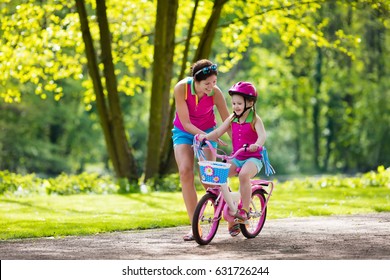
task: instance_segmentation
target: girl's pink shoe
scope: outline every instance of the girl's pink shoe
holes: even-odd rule
[[[248,215],[247,211],[246,211],[243,209],[238,209],[236,213],[235,212],[234,217],[238,219],[240,221],[238,221],[239,223],[243,223],[248,220]]]

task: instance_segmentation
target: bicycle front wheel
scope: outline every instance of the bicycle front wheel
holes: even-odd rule
[[[264,212],[262,212],[266,200],[264,194],[262,190],[257,190],[252,193],[252,199],[249,211],[249,215],[248,224],[240,224],[240,228],[243,235],[247,238],[254,238],[259,234],[262,229],[266,219],[267,208],[264,209]]]
[[[218,229],[219,223],[221,217],[221,213],[216,214],[217,207],[215,204],[217,197],[215,194],[210,193],[206,193],[200,200],[197,205],[194,214],[192,224],[192,229],[194,237],[197,243],[201,245],[207,245],[214,237]]]

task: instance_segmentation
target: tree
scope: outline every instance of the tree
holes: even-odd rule
[[[172,101],[170,106],[169,115],[169,120],[164,130],[166,134],[164,135],[163,139],[163,143],[161,151],[161,157],[159,170],[158,174],[162,175],[169,174],[173,170],[178,170],[172,165],[175,165],[174,160],[173,142],[171,137],[169,133],[171,132],[173,125],[173,121],[175,114],[175,102]],[[190,42],[192,37],[199,0],[195,0],[194,7],[192,11],[188,26],[188,30],[187,35],[185,41],[185,45],[181,62],[180,72],[177,81],[179,81],[184,78],[187,68],[187,64],[190,46]]]
[[[128,142],[119,101],[118,90],[127,95],[133,95],[146,83],[137,76],[132,77],[131,73],[139,71],[139,67],[134,67],[135,62],[148,68],[149,58],[147,34],[151,28],[145,20],[154,15],[150,13],[150,5],[154,4],[147,2],[139,3],[135,8],[139,17],[139,28],[146,33],[141,32],[137,29],[123,29],[124,23],[113,21],[114,31],[109,32],[105,1],[97,1],[97,25],[92,15],[89,23],[84,1],[68,2],[70,1],[42,1],[15,2],[2,5],[2,39],[0,60],[8,62],[0,64],[2,72],[0,77],[1,97],[5,102],[19,102],[25,94],[32,92],[24,90],[19,85],[25,83],[35,87],[24,87],[30,89],[45,100],[52,94],[54,99],[59,102],[65,93],[63,86],[65,79],[82,79],[86,90],[83,94],[87,110],[91,110],[96,103],[108,150],[114,170],[118,178],[126,178],[135,185],[138,180],[139,174]],[[134,21],[134,14],[132,9],[123,9],[122,1],[112,1],[110,7],[111,15],[121,15],[125,21],[130,23]],[[83,64],[87,63],[90,71],[91,80],[85,79]],[[125,43],[130,39],[141,43],[142,47],[136,48],[132,47],[132,42]],[[123,72],[118,86],[116,80],[119,70]],[[118,56],[126,52],[129,56],[118,61]],[[79,21],[82,21],[82,31],[83,37],[79,36],[80,32]],[[94,47],[94,42],[100,40],[99,48]],[[93,2],[88,1],[93,11],[95,7]],[[78,10],[79,14],[74,11],[74,2]],[[118,68],[114,69],[114,63],[119,64]],[[115,51],[111,51],[111,45],[115,46]],[[133,56],[141,49],[144,51]],[[127,20],[128,15],[133,20]],[[85,45],[80,39],[84,39]]]
[[[168,1],[162,0],[158,0],[157,5],[157,11],[155,29],[154,54],[152,92],[150,103],[148,143],[145,171],[145,180],[155,177],[158,173],[161,160],[160,156],[164,137],[169,137],[169,133],[165,129],[169,120],[169,107],[171,83],[174,63],[173,63],[175,40],[175,32],[178,4],[178,0],[172,0]]]
[[[101,77],[99,72],[96,54],[93,44],[93,42],[88,23],[84,0],[76,0],[77,8],[79,14],[82,33],[87,55],[89,72],[93,81],[99,118],[104,134],[109,155],[118,178],[127,178],[131,185],[138,186],[137,168],[125,133],[123,119],[119,101],[116,78],[111,51],[111,44],[110,33],[107,19],[105,1],[97,1],[97,15],[100,33],[101,55],[104,66],[104,73],[107,96],[105,96]]]
[[[172,157],[172,146],[170,142],[170,131],[175,105],[169,103],[169,94],[173,75],[182,78],[190,62],[202,58],[210,58],[218,64],[220,72],[225,75],[218,83],[225,89],[232,79],[251,79],[263,89],[269,90],[277,96],[278,103],[269,103],[278,108],[279,122],[294,123],[294,130],[286,125],[293,135],[297,162],[309,164],[321,157],[324,167],[328,161],[339,167],[341,161],[347,168],[356,164],[361,168],[366,165],[367,149],[375,152],[370,165],[382,159],[387,149],[388,125],[374,130],[377,119],[387,119],[388,107],[385,102],[389,84],[385,78],[388,70],[386,62],[388,50],[382,39],[388,33],[388,1],[359,0],[353,1],[270,1],[262,0],[252,1],[224,0],[183,2],[130,1],[54,0],[9,1],[2,3],[0,58],[0,98],[6,102],[18,102],[27,94],[36,94],[43,99],[52,98],[60,102],[69,89],[63,86],[67,80],[80,80],[86,90],[78,93],[84,100],[87,111],[96,106],[112,164],[118,175],[137,182],[140,173],[131,154],[140,152],[131,149],[131,143],[144,139],[134,139],[131,128],[122,120],[130,115],[122,112],[120,95],[126,95],[126,102],[134,102],[133,96],[151,102],[150,115],[155,120],[150,119],[145,178],[159,176],[165,172]],[[328,2],[334,4],[334,10],[342,11],[343,6],[366,13],[379,12],[372,18],[362,17],[369,23],[375,22],[364,37],[369,44],[362,50],[360,64],[340,67],[351,62],[356,37],[345,33],[340,28],[349,29],[348,25],[326,29],[330,20],[334,24],[334,18],[327,16],[316,18],[319,10]],[[322,52],[322,76],[317,88],[318,98],[322,103],[317,113],[318,125],[307,121],[313,113],[312,99],[314,95],[313,68],[316,48]],[[170,18],[168,24],[154,24],[156,19],[170,12],[165,9],[171,4],[178,7],[177,19]],[[287,66],[272,65],[285,75],[292,65],[293,78],[274,77],[274,69],[266,64],[259,66],[264,60],[273,63],[283,63]],[[305,136],[313,133],[313,126],[317,126],[318,153],[314,160],[314,137]],[[326,128],[344,136],[323,139]],[[366,100],[375,116],[365,112],[361,106]],[[274,81],[282,78],[295,88],[293,90]],[[370,128],[360,133],[358,120]],[[164,53],[156,53],[157,45],[163,43]],[[348,138],[360,138],[362,143],[354,142]],[[353,86],[358,81],[365,91]],[[147,106],[140,105],[138,110],[148,110]],[[358,149],[352,150],[347,147],[352,143]],[[335,103],[327,102],[330,95],[334,98]],[[163,33],[175,29],[175,35]],[[88,64],[89,78],[84,66]],[[270,56],[275,60],[266,59],[263,55]],[[363,30],[352,25],[350,29]],[[154,98],[160,106],[156,109]],[[332,69],[332,63],[339,66]],[[382,21],[377,18],[384,15]]]
[[[198,46],[192,61],[193,62],[203,58],[209,58],[214,37],[218,26],[218,22],[221,15],[222,8],[226,4],[227,0],[218,0],[214,2],[213,9],[200,37]],[[161,138],[163,145],[161,147],[161,153],[159,162],[163,163],[159,167],[155,175],[161,176],[173,169],[169,166],[172,164],[173,153],[172,142],[170,133],[165,133],[163,138]],[[196,1],[194,7],[191,18],[187,36],[185,49],[183,57],[181,71],[179,76],[179,80],[183,78],[185,69],[187,62],[188,47],[192,36],[193,26],[195,20],[197,7],[198,7],[198,1]],[[166,128],[166,132],[170,132],[173,127],[173,121],[175,109],[175,103],[172,102],[169,112],[171,113],[168,116],[169,122],[164,124]]]

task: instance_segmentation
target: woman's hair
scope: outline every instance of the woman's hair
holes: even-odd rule
[[[201,59],[193,64],[191,67],[191,75],[195,80],[200,81],[204,80],[211,76],[212,75],[218,75],[217,66],[218,65],[214,64],[209,60],[205,59]]]

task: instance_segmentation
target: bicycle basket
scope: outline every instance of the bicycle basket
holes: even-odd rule
[[[218,185],[227,183],[227,181],[229,170],[231,164],[227,163],[212,161],[199,161],[201,180],[204,183],[214,185]]]

